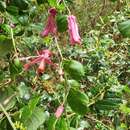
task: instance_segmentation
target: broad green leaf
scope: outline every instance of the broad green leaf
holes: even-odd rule
[[[43,111],[43,110],[37,107],[36,107],[32,114],[26,122],[24,122],[24,124],[27,128],[27,130],[37,130],[41,124],[42,125],[45,121],[46,119],[46,115]]]
[[[89,100],[88,96],[84,93],[77,90],[71,88],[67,98],[68,103],[72,110],[78,114],[83,115],[87,113],[88,109],[87,104],[88,106]]]
[[[123,22],[118,25],[119,30],[124,37],[130,37],[130,20],[126,20],[128,21]]]
[[[69,130],[68,127],[66,120],[63,118],[62,118],[58,120],[56,124],[56,130]]]
[[[2,57],[9,53],[11,50],[13,46],[12,41],[12,40],[3,35],[0,35],[0,58],[2,55]]]
[[[67,16],[65,15],[58,15],[56,19],[58,31],[61,32],[65,32],[66,31],[68,27]]]
[[[83,77],[85,72],[84,69],[83,65],[79,62],[75,60],[65,60],[63,63],[63,67],[65,71],[66,72],[67,72],[70,77],[74,79],[79,80]]]

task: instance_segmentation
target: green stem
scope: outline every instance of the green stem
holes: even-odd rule
[[[65,1],[66,0],[63,0],[63,2],[69,14],[70,16],[71,14],[71,12]]]
[[[13,130],[17,130],[14,125],[9,115],[6,111],[2,104],[0,102],[0,107],[4,113],[8,120],[13,129]]]
[[[17,59],[18,57],[16,46],[14,38],[13,31],[11,27],[11,36],[14,49]]]

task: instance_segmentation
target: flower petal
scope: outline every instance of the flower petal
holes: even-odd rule
[[[80,44],[81,43],[81,39],[79,33],[78,26],[76,22],[76,17],[72,15],[68,16],[68,26],[70,38],[70,41],[71,45],[75,45],[76,43]]]

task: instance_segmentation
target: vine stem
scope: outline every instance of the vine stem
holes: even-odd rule
[[[71,12],[65,1],[66,0],[63,0],[63,2],[69,14],[70,16],[71,14]]]
[[[11,30],[11,36],[14,49],[17,59],[18,57],[18,55],[15,42],[13,32],[12,27]]]
[[[67,77],[65,73],[64,72],[65,82],[65,97],[64,95],[63,103],[62,103],[64,107],[65,108],[66,108],[67,104],[66,99],[67,101],[67,97],[69,93],[69,90],[70,86],[68,82],[67,81]],[[58,43],[57,37],[55,37],[55,40],[56,46],[61,58],[60,67],[61,69],[62,67],[62,63],[64,59],[63,55],[62,54],[61,50]],[[66,119],[67,117],[67,113],[66,109],[63,110],[65,110]],[[67,122],[70,122],[68,120],[67,118]]]
[[[55,40],[56,46],[60,55],[61,59],[62,62],[63,60],[64,59],[60,48],[58,42],[57,38],[55,36]]]
[[[0,102],[0,107],[4,113],[8,120],[13,129],[13,130],[17,130],[14,125],[12,121],[10,116],[9,115],[6,111],[2,104]]]

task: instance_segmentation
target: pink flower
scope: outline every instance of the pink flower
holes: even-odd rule
[[[59,118],[62,114],[64,110],[64,109],[63,105],[60,105],[57,109],[55,113],[56,118]]]
[[[57,28],[55,18],[57,12],[55,8],[51,8],[49,11],[49,15],[48,19],[47,24],[44,30],[40,33],[41,37],[45,37],[49,35],[49,34],[54,35],[56,34],[57,30]]]
[[[38,54],[37,58],[35,58],[31,61],[30,62],[25,64],[24,67],[25,70],[28,70],[31,66],[35,64],[40,63],[38,68],[37,69],[38,74],[41,73],[43,73],[45,70],[45,65],[48,64],[54,65],[50,58],[51,58],[52,54],[49,50],[41,50],[43,51],[39,51]]]
[[[80,44],[81,43],[81,39],[78,31],[78,26],[76,22],[76,17],[72,15],[68,16],[68,26],[70,38],[70,41],[71,45],[75,45],[76,43]]]

